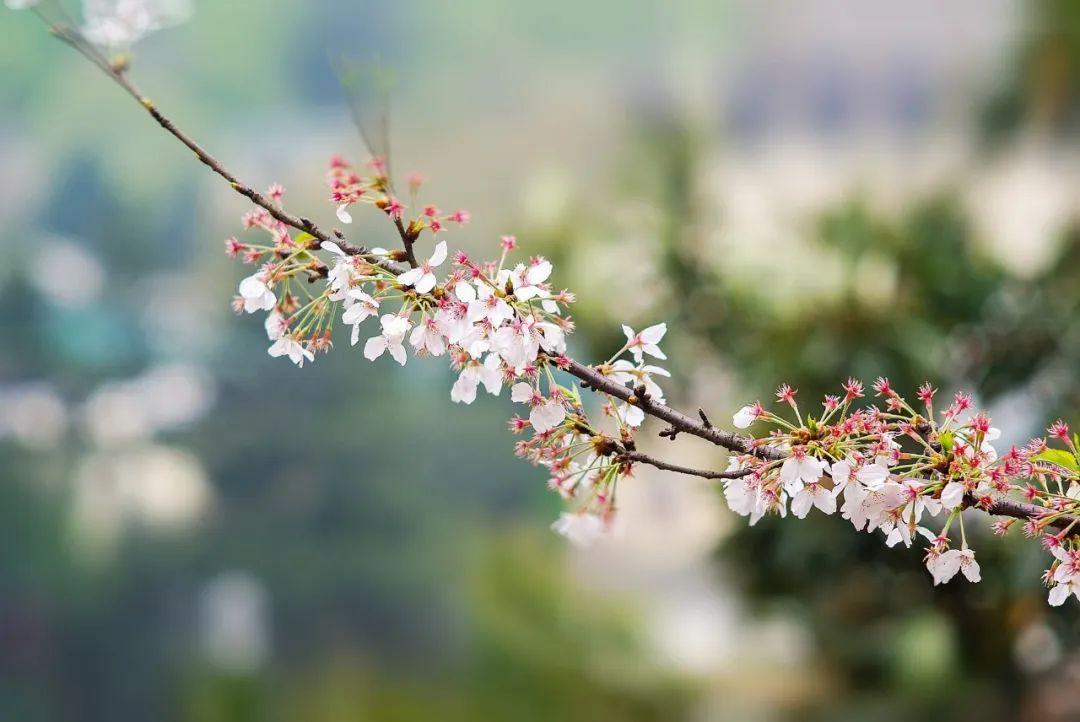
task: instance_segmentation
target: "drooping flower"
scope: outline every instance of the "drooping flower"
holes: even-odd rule
[[[933,578],[935,586],[950,581],[959,570],[969,582],[975,583],[981,581],[981,570],[974,557],[974,551],[965,546],[961,549],[949,549],[941,552],[934,546],[927,555],[926,565]]]
[[[259,272],[243,279],[238,286],[239,293],[243,300],[244,310],[248,313],[253,313],[260,310],[268,311],[274,308],[277,302],[276,297],[266,282],[264,272]]]
[[[365,359],[374,360],[378,358],[387,351],[403,367],[406,363],[407,357],[403,344],[405,336],[412,324],[407,317],[396,314],[385,314],[380,319],[382,330],[381,335],[369,338],[365,345],[364,352]]]
[[[379,310],[379,300],[357,288],[349,291],[346,297],[346,302],[350,304],[342,314],[342,320],[345,324],[352,325],[351,344],[356,346],[359,336],[359,325],[368,318],[377,315]]]
[[[824,463],[819,459],[805,453],[800,448],[797,452],[785,460],[781,466],[780,475],[781,482],[788,493],[793,494],[802,488],[803,484],[814,483],[819,481],[824,471]]]
[[[422,320],[413,330],[409,337],[410,343],[417,352],[422,350],[433,356],[441,356],[447,350],[447,340],[434,315]]]
[[[498,395],[502,386],[502,376],[498,357],[490,353],[482,364],[474,361],[468,362],[451,389],[451,400],[456,403],[471,404],[475,399],[478,386],[481,382],[490,394]]]
[[[541,434],[560,425],[566,417],[565,408],[561,400],[554,398],[546,398],[535,388],[526,382],[519,382],[511,388],[511,400],[518,403],[527,403],[532,407],[530,412],[529,419],[535,431]]]
[[[551,525],[552,530],[568,539],[573,544],[580,547],[587,547],[594,543],[605,535],[606,523],[597,515],[584,512],[573,513],[565,512]]]
[[[272,344],[268,350],[269,355],[276,358],[285,355],[295,364],[299,367],[303,366],[305,361],[314,361],[314,354],[304,344],[291,336],[281,336]]]
[[[264,326],[269,340],[275,341],[281,338],[287,329],[289,324],[288,320],[278,311],[274,310],[269,313],[264,323]]]
[[[791,511],[799,519],[805,518],[813,505],[826,514],[834,514],[837,508],[836,495],[837,491],[827,489],[816,481],[807,483],[792,496]]]

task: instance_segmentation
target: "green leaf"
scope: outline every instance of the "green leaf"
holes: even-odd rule
[[[1047,462],[1068,470],[1075,472],[1080,472],[1080,464],[1071,452],[1059,449],[1047,449],[1033,457],[1037,461]]]
[[[299,246],[306,246],[310,241],[315,239],[314,236],[306,232],[302,232],[293,239],[295,244]]]
[[[954,443],[954,433],[950,431],[946,431],[939,434],[938,440],[943,450],[948,451],[952,450]]]

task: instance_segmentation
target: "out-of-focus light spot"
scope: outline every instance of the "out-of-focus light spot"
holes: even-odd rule
[[[565,170],[549,168],[529,178],[523,192],[522,204],[525,217],[529,223],[536,224],[543,227],[549,227],[565,218],[573,197],[574,182]]]
[[[200,636],[204,655],[211,664],[229,672],[247,674],[257,671],[266,661],[270,652],[270,637],[268,621],[268,596],[259,580],[248,572],[233,571],[221,574],[207,583],[202,591],[200,599]]]
[[[1033,276],[1044,270],[1055,258],[1059,241],[1069,221],[1080,215],[1080,195],[1075,191],[1080,185],[1077,157],[1058,147],[1042,146],[1037,143],[1023,143],[974,178],[967,196],[967,205],[971,210],[978,234],[1001,261],[1018,274]]]
[[[75,529],[82,540],[91,544],[100,552],[111,548],[127,524],[140,524],[166,531],[175,531],[191,526],[206,514],[212,503],[212,489],[198,459],[188,452],[159,445],[152,445],[121,452],[98,452],[87,457],[79,465],[74,476],[73,513]]]
[[[216,389],[209,373],[197,367],[183,364],[171,364],[153,368],[141,376],[129,380],[108,382],[93,393],[83,408],[82,419],[85,432],[98,446],[111,446],[150,438],[156,433],[175,429],[201,418],[213,405]]]
[[[1017,637],[1013,647],[1013,655],[1019,667],[1024,671],[1032,674],[1046,671],[1060,661],[1062,650],[1061,643],[1056,633],[1048,626],[1042,623],[1036,622],[1025,627]]]
[[[30,264],[29,273],[31,282],[38,291],[52,302],[60,306],[68,307],[84,305],[93,301],[99,296],[106,277],[105,271],[96,258],[79,245],[65,240],[56,240],[43,243]]]
[[[32,449],[48,449],[56,447],[63,439],[68,426],[68,415],[64,402],[52,386],[40,382],[10,388],[0,391],[0,438],[10,438]]]

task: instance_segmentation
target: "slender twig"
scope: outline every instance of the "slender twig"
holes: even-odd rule
[[[564,370],[581,380],[587,386],[637,406],[647,414],[667,422],[678,432],[682,432],[702,438],[726,449],[740,453],[752,453],[763,458],[775,460],[784,458],[784,454],[777,449],[756,444],[752,438],[725,431],[704,423],[670,407],[644,396],[638,397],[633,390],[602,374],[594,368],[570,359]]]
[[[740,478],[751,473],[752,469],[744,469],[727,472],[705,470],[679,465],[664,461],[640,452],[628,451],[615,455],[617,459],[630,462],[647,464],[663,470],[710,479],[729,479]]]

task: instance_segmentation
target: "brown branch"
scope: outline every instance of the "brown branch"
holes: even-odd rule
[[[414,252],[414,244],[416,240],[416,236],[409,231],[404,225],[401,219],[395,217],[393,220],[396,228],[403,243],[407,261],[412,268],[416,268],[419,265]]]
[[[1036,505],[1005,499],[999,500],[992,503],[987,507],[980,506],[972,495],[968,494],[964,499],[964,506],[982,509],[992,516],[1005,516],[1027,521],[1036,521],[1054,513],[1050,510]],[[1047,526],[1063,531],[1072,528],[1079,520],[1070,516],[1061,516],[1048,523]],[[1080,533],[1080,528],[1071,533]]]
[[[617,398],[637,406],[647,414],[667,422],[677,432],[682,432],[699,437],[729,450],[739,453],[752,453],[765,459],[776,460],[784,458],[784,453],[770,447],[755,445],[752,438],[725,431],[688,416],[664,404],[652,400],[646,395],[639,396],[631,389],[602,374],[594,368],[570,359],[564,370],[581,380],[583,385]]]
[[[627,451],[614,455],[616,459],[630,462],[647,464],[663,470],[710,479],[729,479],[740,478],[751,473],[752,469],[744,469],[727,472],[722,472],[698,469],[690,467],[669,463],[643,453],[634,451]]]

